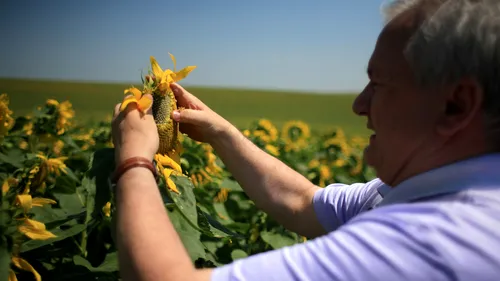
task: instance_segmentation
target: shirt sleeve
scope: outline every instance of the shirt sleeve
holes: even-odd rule
[[[298,281],[347,280],[351,281],[382,280],[453,280],[452,276],[444,276],[452,273],[447,266],[447,261],[436,252],[428,237],[435,237],[435,233],[430,233],[418,218],[413,219],[405,212],[394,215],[380,208],[360,215],[347,224],[332,232],[327,235],[299,244],[275,250],[254,255],[214,269],[211,281],[248,281],[253,280],[266,281],[291,280]]]
[[[360,213],[369,209],[379,202],[382,198],[378,192],[378,189],[384,186],[383,182],[378,178],[366,183],[358,183],[349,185],[336,183],[329,185],[324,188],[317,191],[314,196],[313,203],[316,215],[321,224],[327,232],[333,231]]]

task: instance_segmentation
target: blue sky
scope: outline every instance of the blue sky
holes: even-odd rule
[[[365,69],[383,23],[380,11],[381,0],[357,1],[316,0],[312,1],[280,0],[263,0],[241,1],[233,0],[139,1],[101,1],[91,0],[73,1],[61,0],[39,1],[25,1],[1,0],[0,5],[0,32],[2,40],[0,55],[0,77],[21,77],[101,81],[140,82],[141,71],[146,72],[150,67],[149,56],[155,56],[162,67],[173,68],[168,52],[176,55],[178,67],[196,64],[197,68],[181,84],[192,85],[278,89],[287,89],[311,92],[337,92],[361,90],[367,81]]]

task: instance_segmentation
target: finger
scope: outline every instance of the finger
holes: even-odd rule
[[[202,109],[206,109],[207,108],[202,101],[186,90],[181,86],[178,84],[174,82],[175,83],[171,83],[171,88],[180,106],[182,106],[190,108],[194,107]]]
[[[178,110],[173,111],[172,116],[173,120],[174,120],[180,123],[184,123],[196,125],[203,125],[206,121],[206,113],[199,110],[185,109],[180,111]]]
[[[150,94],[145,94],[143,97],[151,100],[151,102],[149,106],[150,107],[148,107],[144,110],[147,115],[152,115],[153,113],[152,107],[153,109],[153,103],[154,99],[152,95]]]
[[[138,107],[137,103],[133,102],[127,104],[125,108],[121,111],[117,118],[117,121],[119,118],[120,122],[126,119],[134,118],[139,117],[140,119],[141,114],[138,108]]]

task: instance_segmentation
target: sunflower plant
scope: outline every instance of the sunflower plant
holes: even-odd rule
[[[160,175],[159,187],[171,220],[178,231],[193,261],[209,262],[213,264],[217,262],[212,255],[204,250],[205,246],[200,241],[201,236],[216,238],[225,238],[234,236],[234,233],[221,225],[210,215],[209,210],[198,205],[194,189],[198,186],[211,182],[215,182],[222,177],[223,172],[216,162],[216,158],[210,149],[204,145],[186,141],[179,131],[179,124],[171,118],[171,112],[177,108],[177,102],[170,86],[172,82],[177,82],[187,77],[196,67],[188,66],[177,71],[176,66],[176,58],[170,54],[175,69],[162,69],[154,57],[150,57],[151,69],[142,80],[143,84],[141,89],[137,87],[131,87],[124,90],[124,98],[120,110],[124,110],[128,104],[135,103],[140,111],[144,112],[152,107],[153,116],[157,126],[160,142],[158,151],[154,157],[154,162]],[[97,149],[94,154],[91,169],[105,162],[114,162],[112,148]],[[101,177],[108,178],[112,172],[113,163],[108,169],[100,170]],[[99,182],[95,181],[95,189],[109,189],[107,182]],[[189,152],[184,150],[183,143],[190,143]],[[153,95],[153,101],[145,97],[146,93]],[[108,213],[112,221],[114,214],[112,208]],[[105,202],[113,207],[113,201]],[[190,227],[193,231],[187,231]],[[103,205],[98,208],[106,207]]]
[[[111,140],[111,116],[93,123],[75,123],[75,113],[70,101],[47,100],[26,116],[17,116],[9,107],[9,96],[3,93],[0,97],[0,222],[0,280],[120,280],[117,250],[115,242],[115,227],[116,213],[114,195],[109,185],[109,177],[115,169],[114,150]],[[160,147],[153,160],[161,176],[158,186],[169,216],[196,267],[211,267],[226,264],[243,257],[306,241],[306,237],[302,237],[284,228],[256,206],[239,185],[210,145],[197,142],[180,133],[178,124],[170,118],[171,112],[178,107],[170,85],[186,78],[197,68],[191,65],[178,70],[175,56],[169,54],[174,68],[162,67],[154,57],[149,57],[150,71],[141,77],[142,85],[124,88],[123,109],[132,102],[142,111],[152,108],[160,139]],[[243,134],[264,151],[280,160],[319,186],[325,187],[332,183],[366,182],[375,176],[362,160],[363,150],[367,144],[367,138],[347,136],[341,128],[335,127],[325,132],[314,131],[303,121],[292,119],[279,128],[268,119],[262,118],[241,129]],[[146,98],[146,94],[154,95],[154,102]]]

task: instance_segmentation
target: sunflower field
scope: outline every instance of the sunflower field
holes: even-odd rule
[[[9,96],[5,93],[0,95],[0,182],[1,186],[0,235],[0,280],[119,280],[117,252],[115,244],[113,193],[107,180],[114,169],[114,153],[111,137],[111,118],[95,123],[82,125],[74,122],[75,112],[70,101],[47,100],[27,116],[17,116],[9,108]],[[303,242],[307,239],[285,229],[253,204],[209,145],[195,141],[179,133],[180,150],[177,158],[159,154],[154,158],[159,165],[176,163],[159,185],[167,211],[193,262],[198,267],[216,267],[250,255]],[[365,182],[373,178],[374,174],[362,161],[362,152],[367,139],[346,136],[340,127],[313,136],[307,123],[294,119],[279,128],[267,119],[256,120],[241,132],[260,148],[279,159],[321,187],[337,182],[346,183]]]

